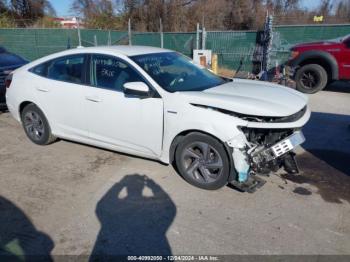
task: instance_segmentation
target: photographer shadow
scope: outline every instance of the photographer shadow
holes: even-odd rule
[[[52,261],[51,252],[54,247],[54,241],[46,234],[37,230],[31,221],[29,217],[27,217],[25,213],[13,203],[0,195],[0,261]]]
[[[119,183],[118,181],[102,198],[98,203],[96,209],[96,214],[101,224],[101,228],[94,246],[90,259],[90,261],[101,260],[104,256],[129,255],[171,255],[171,248],[166,237],[166,233],[176,214],[176,206],[166,192],[157,184],[146,176],[135,174],[125,176]],[[149,195],[145,195],[147,189]]]

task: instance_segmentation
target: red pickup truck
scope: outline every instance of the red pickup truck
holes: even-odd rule
[[[325,41],[319,42],[305,43],[296,45],[291,48],[291,55],[288,64],[294,70],[293,77],[296,82],[296,86],[299,91],[310,94],[315,93],[323,89],[331,82],[337,80],[350,80],[350,35],[347,36]]]

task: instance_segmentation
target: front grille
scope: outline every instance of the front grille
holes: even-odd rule
[[[277,123],[294,122],[298,120],[303,117],[307,109],[307,106],[306,106],[299,111],[292,115],[284,117],[276,118],[271,122]]]
[[[281,117],[272,117],[256,116],[246,115],[235,113],[234,114],[242,119],[250,122],[269,123],[279,123],[294,122],[298,120],[303,117],[307,110],[307,106],[306,106],[299,111],[289,116]]]

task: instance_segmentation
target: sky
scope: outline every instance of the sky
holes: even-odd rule
[[[71,14],[70,10],[71,8],[72,0],[52,0],[50,1],[56,11],[57,16],[69,16]]]
[[[51,0],[51,2],[56,11],[58,17],[59,16],[66,16],[75,15],[69,10],[71,9],[71,5],[73,0]],[[301,6],[309,9],[313,9],[317,7],[320,4],[321,0],[301,0]]]

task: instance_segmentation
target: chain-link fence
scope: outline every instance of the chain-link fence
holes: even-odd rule
[[[55,52],[61,51],[70,48],[76,48],[79,44],[78,30],[74,29],[19,29],[0,29],[0,45],[5,47],[10,51],[20,55],[29,60],[33,60]],[[82,46],[107,45],[108,43],[117,44],[127,37],[127,32],[95,30],[87,30],[80,30]],[[126,44],[128,41],[126,38]]]
[[[79,45],[78,29],[0,29],[0,44],[9,50],[22,56],[29,60],[33,60],[46,55],[69,48],[73,48]],[[253,31],[211,31],[206,33],[206,48],[211,50],[218,55],[219,61],[219,66],[233,70],[237,68],[241,59],[243,62],[242,70],[251,71],[253,55],[256,44],[257,32]],[[273,66],[277,63],[280,64],[287,60],[290,48],[297,43],[329,39],[339,37],[350,34],[350,25],[318,25],[314,26],[306,25],[304,26],[275,26],[273,30],[273,43],[270,61]],[[128,32],[121,31],[80,29],[81,41],[82,46],[129,44]],[[163,33],[163,47],[178,51],[188,56],[192,56],[193,49],[196,49],[196,32],[184,33],[170,32],[172,33]],[[131,32],[131,41],[133,45],[161,46],[161,34],[156,32],[148,33]]]

